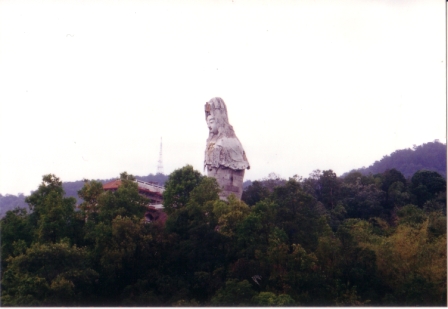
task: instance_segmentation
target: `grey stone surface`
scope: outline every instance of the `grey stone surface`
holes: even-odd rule
[[[206,146],[205,154],[204,167],[207,171],[207,176],[216,178],[221,189],[220,198],[226,200],[229,195],[233,193],[237,198],[241,199],[243,182],[245,169],[250,168],[246,155],[240,142],[236,136],[232,126],[229,124],[227,110],[225,103],[221,98],[216,97],[208,101],[205,105],[205,117],[209,131],[209,135]]]

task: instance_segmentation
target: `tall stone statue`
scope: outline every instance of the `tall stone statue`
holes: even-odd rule
[[[229,124],[227,110],[225,103],[220,97],[215,97],[205,104],[205,116],[209,131],[205,153],[204,168],[207,168],[207,176],[216,178],[221,189],[220,198],[226,200],[229,195],[233,193],[237,198],[241,199],[244,174],[245,170],[250,168],[246,155],[240,142],[234,132],[233,127]]]

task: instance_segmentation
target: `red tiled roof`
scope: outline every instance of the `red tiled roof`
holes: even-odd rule
[[[114,180],[105,184],[103,184],[103,189],[106,190],[110,190],[117,189],[121,184],[121,180],[117,179],[115,180]]]
[[[166,220],[167,220],[167,214],[162,210],[164,209],[156,209],[155,207],[151,206],[147,206],[147,210],[145,216],[145,218],[149,221],[162,223],[160,224],[164,225]],[[104,184],[103,185],[103,189],[106,190],[116,190],[121,184],[122,183],[120,179],[117,179]],[[159,192],[154,192],[146,188],[139,186],[138,188],[140,193],[146,192],[154,197],[158,196],[156,197],[162,198],[162,194]]]
[[[116,190],[121,184],[121,180],[119,179],[115,179],[117,180],[114,180],[105,184],[103,184],[103,189],[106,190]],[[162,194],[159,192],[155,192],[145,188],[138,186],[139,193],[140,192],[146,192],[152,194],[152,195],[162,197]]]
[[[103,185],[103,189],[106,190],[117,190],[118,188],[121,184],[121,180],[120,179],[116,179],[104,184]],[[138,188],[139,193],[146,193],[154,197],[162,198],[162,194],[160,192],[152,191],[139,185]]]

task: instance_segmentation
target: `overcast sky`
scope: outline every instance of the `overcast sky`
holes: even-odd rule
[[[350,0],[266,1],[227,0],[135,1],[46,1],[1,0],[0,8],[0,194],[29,193],[37,188],[45,174],[54,173],[64,181],[118,177],[122,171],[141,176],[156,173],[160,142],[163,136],[163,163],[165,175],[189,163],[202,172],[205,144],[208,132],[204,116],[204,103],[214,96],[222,97],[227,105],[230,120],[251,164],[244,179],[258,180],[274,172],[285,178],[297,174],[306,177],[315,169],[331,169],[340,175],[352,169],[370,165],[393,151],[432,141],[446,142],[446,48],[445,1]]]

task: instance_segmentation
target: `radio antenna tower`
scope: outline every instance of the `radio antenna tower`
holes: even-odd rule
[[[160,142],[160,147],[159,158],[157,168],[157,174],[163,174],[163,168],[162,151],[162,136]]]

